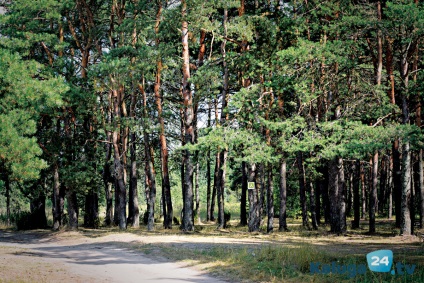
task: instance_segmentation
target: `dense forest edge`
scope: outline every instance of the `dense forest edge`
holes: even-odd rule
[[[56,230],[115,226],[122,230],[144,226],[149,232],[161,228],[191,232],[202,228],[201,223],[212,223],[219,231],[235,225],[247,232],[288,232],[293,221],[306,231],[328,230],[331,234],[346,235],[348,230],[362,229],[365,219],[368,234],[378,234],[378,220],[393,219],[394,235],[422,237],[424,225],[424,186],[422,112],[424,74],[423,69],[424,4],[419,1],[204,1],[79,0],[0,1],[0,219],[4,225],[24,229],[50,228]]]

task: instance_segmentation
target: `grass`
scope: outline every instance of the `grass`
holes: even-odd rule
[[[226,278],[233,282],[279,282],[289,280],[293,280],[290,282],[300,282],[299,279],[304,277],[308,270],[309,266],[308,261],[314,258],[320,258],[324,259],[324,255],[315,250],[310,245],[304,245],[289,247],[273,247],[268,245],[261,247],[245,247],[220,245],[197,249],[184,249],[178,248],[174,245],[161,244],[159,245],[146,245],[141,247],[140,250],[147,254],[157,254],[159,249],[160,255],[166,258],[184,262],[190,266],[195,266],[204,270],[212,274]]]
[[[173,260],[183,261],[190,266],[196,266],[215,275],[223,277],[235,282],[406,282],[424,282],[424,266],[417,267],[412,275],[392,275],[388,273],[381,274],[372,272],[367,269],[365,274],[348,273],[340,274],[311,274],[310,263],[317,262],[324,264],[335,262],[339,265],[351,266],[366,265],[365,256],[344,256],[322,251],[310,244],[300,244],[289,246],[273,245],[267,244],[259,247],[221,246],[199,249],[182,249],[175,246],[162,244],[158,246],[148,245],[141,248],[143,252],[157,254],[159,247],[161,255]],[[404,260],[403,263],[413,264],[413,261]],[[322,270],[322,264],[319,269]]]
[[[236,282],[424,282],[424,270],[416,270],[413,275],[402,275],[378,274],[368,271],[362,275],[348,274],[311,274],[310,269],[311,262],[319,262],[323,264],[330,264],[335,261],[339,265],[353,265],[366,264],[365,260],[352,257],[341,257],[334,254],[323,252],[308,244],[303,244],[287,247],[267,245],[255,248],[231,247],[220,246],[201,250],[179,249],[169,245],[160,245],[161,254],[170,259],[183,261],[192,266],[196,266],[218,276],[222,276]],[[157,246],[147,246],[141,249],[145,252],[157,253]]]

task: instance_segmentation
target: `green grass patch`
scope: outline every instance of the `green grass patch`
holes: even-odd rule
[[[309,243],[281,244],[266,244],[257,245],[241,244],[180,245],[174,244],[144,245],[140,249],[147,254],[164,256],[169,259],[182,261],[191,266],[196,266],[212,274],[223,277],[235,282],[329,282],[402,282],[407,283],[424,282],[424,266],[420,263],[422,256],[422,251],[417,251],[417,257],[396,253],[394,263],[399,261],[405,264],[417,264],[413,274],[405,274],[375,273],[368,270],[366,259],[366,255],[348,255],[326,252]],[[322,265],[330,265],[334,263],[339,266],[353,266],[357,267],[361,265],[366,267],[364,275],[356,271],[352,272],[347,270],[341,274],[336,273],[316,274],[311,274],[311,263],[320,263],[319,270],[323,270]]]
[[[218,245],[200,249],[185,248],[164,244],[159,245],[160,253],[167,258],[186,262],[190,265],[197,266],[213,274],[224,277],[236,282],[342,282],[346,276],[330,274],[328,275],[310,275],[310,263],[319,261],[324,263],[337,260],[337,256],[317,250],[314,246],[308,244],[304,244],[288,246],[277,246],[266,244],[259,247],[246,245]],[[153,246],[146,246],[141,249],[147,253],[152,253]],[[155,252],[157,252],[157,246],[155,246]]]

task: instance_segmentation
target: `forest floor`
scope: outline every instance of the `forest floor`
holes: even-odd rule
[[[382,229],[375,235],[367,235],[365,230],[353,230],[342,236],[330,235],[324,227],[318,231],[303,230],[294,225],[290,232],[258,233],[249,233],[235,226],[225,230],[216,230],[212,224],[197,225],[196,231],[192,233],[182,233],[178,229],[162,230],[159,225],[156,232],[146,232],[144,228],[130,229],[122,233],[115,228],[87,229],[53,232],[48,230],[18,231],[7,229],[0,229],[0,282],[168,282],[333,282],[337,281],[356,282],[385,282],[385,278],[372,276],[353,279],[325,274],[309,275],[309,263],[319,261],[325,263],[336,261],[342,264],[347,262],[366,263],[365,255],[370,252],[382,249],[391,249],[396,261],[416,264],[415,277],[391,277],[390,282],[424,282],[424,243],[420,231],[417,236],[405,237],[397,236],[389,229]],[[393,224],[383,221],[380,226]]]

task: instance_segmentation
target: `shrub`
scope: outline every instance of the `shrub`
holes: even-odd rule
[[[231,213],[229,211],[225,210],[224,211],[224,222],[227,223],[230,221],[231,217]]]
[[[180,225],[180,222],[178,218],[174,216],[173,219],[174,226],[175,225]]]
[[[21,212],[15,215],[15,220],[16,228],[19,230],[26,230],[37,229],[42,228],[40,229],[46,228],[46,224],[43,220],[42,218],[40,221],[39,214],[37,213],[33,213],[26,211],[25,212]]]
[[[149,214],[148,210],[146,210],[143,215],[143,224],[146,225],[147,225],[148,221]]]

